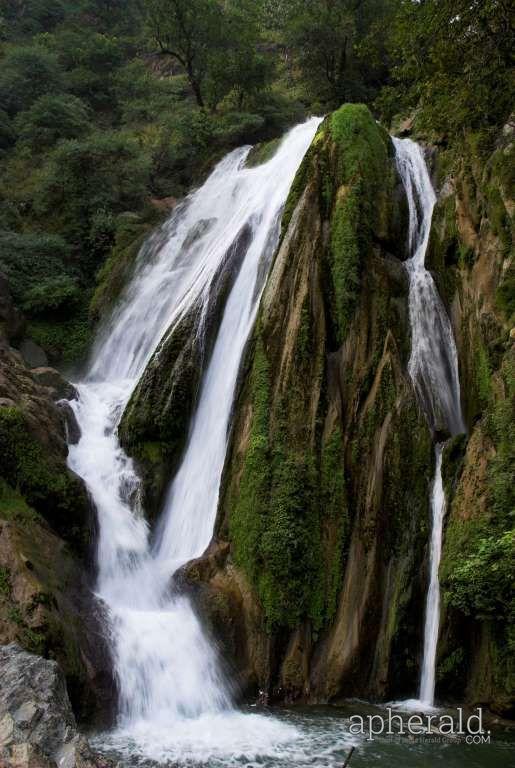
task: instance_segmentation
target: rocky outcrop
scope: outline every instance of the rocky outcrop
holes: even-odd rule
[[[226,463],[217,528],[217,545],[204,559],[189,565],[183,572],[215,632],[223,638],[238,666],[243,687],[289,700],[325,701],[352,695],[379,697],[414,692],[419,670],[425,574],[421,569],[427,540],[428,491],[433,468],[431,439],[406,374],[409,340],[406,275],[400,262],[405,256],[405,221],[390,139],[364,106],[347,105],[324,122],[296,177],[283,217],[283,237],[265,291],[235,411],[232,439]]]
[[[6,646],[0,646],[0,676],[2,683],[0,690],[0,758],[5,768],[82,768],[110,768],[111,762],[93,753],[86,741],[78,732],[68,696],[64,677],[57,663],[26,652],[14,643]]]
[[[236,278],[251,237],[250,227],[245,225],[225,255],[211,283],[207,301],[193,306],[187,314],[177,319],[157,348],[145,370],[127,406],[119,427],[120,442],[128,453],[136,459],[143,481],[145,508],[151,517],[159,511],[163,494],[183,449],[201,378],[212,349],[227,297]],[[187,237],[182,247],[186,258],[189,250],[210,225],[211,221],[203,221]]]
[[[10,347],[5,334],[0,340],[0,548],[0,644],[16,642],[26,649],[57,660],[65,672],[71,696],[81,717],[91,717],[101,710],[103,715],[110,709],[114,691],[110,670],[111,666],[104,638],[103,621],[91,596],[90,552],[94,514],[84,485],[67,467],[65,403],[57,404],[53,400],[75,394],[73,389],[55,369],[28,369],[19,352]]]
[[[49,523],[55,531],[72,544],[78,551],[87,552],[91,536],[90,526],[92,517],[89,499],[82,483],[66,466],[67,448],[65,438],[65,423],[62,413],[52,399],[59,391],[55,386],[49,387],[39,382],[37,371],[35,376],[25,365],[19,354],[5,343],[0,343],[0,451],[3,457],[1,475],[3,483],[21,493],[25,501]],[[59,386],[63,388],[63,380],[58,376]]]
[[[458,348],[463,401],[469,433],[467,442],[449,446],[443,459],[449,510],[440,573],[444,598],[439,658],[437,692],[490,708],[496,712],[514,717],[515,669],[513,662],[513,624],[515,613],[512,586],[515,576],[515,538],[511,516],[515,505],[511,478],[514,464],[515,382],[514,324],[513,199],[513,157],[515,149],[513,127],[508,125],[499,137],[494,151],[487,154],[471,140],[459,155],[441,150],[436,155],[435,174],[440,193],[435,212],[428,259],[450,312]]]

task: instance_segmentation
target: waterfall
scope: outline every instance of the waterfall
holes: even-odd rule
[[[288,132],[271,161],[254,169],[244,167],[249,148],[237,149],[220,162],[203,186],[180,204],[165,225],[150,237],[140,253],[133,279],[113,315],[98,336],[87,375],[77,385],[79,398],[73,405],[81,431],[80,442],[70,447],[69,464],[84,480],[95,502],[99,521],[97,594],[108,610],[113,661],[119,690],[119,731],[149,754],[166,742],[170,747],[165,759],[189,753],[203,743],[212,751],[215,743],[235,751],[239,743],[256,750],[267,740],[291,738],[291,727],[260,716],[233,714],[231,689],[219,666],[216,649],[203,629],[188,598],[173,593],[170,579],[179,566],[203,553],[212,537],[238,372],[245,346],[254,322],[268,270],[279,237],[281,213],[295,173],[321,121],[314,118]],[[133,463],[122,450],[117,438],[117,426],[130,396],[161,339],[189,311],[206,309],[213,280],[245,225],[251,232],[250,242],[226,302],[218,333],[202,381],[182,462],[167,493],[156,538],[152,537],[139,505],[139,481]]]
[[[409,279],[409,308],[412,342],[408,370],[416,392],[433,434],[444,433],[455,435],[466,431],[461,410],[457,351],[450,321],[431,274],[425,267],[425,257],[429,241],[433,211],[436,199],[421,148],[409,139],[401,140],[394,138],[397,166],[406,191],[409,210],[409,228],[408,243],[411,256],[406,263]],[[430,546],[429,581],[426,603],[423,658],[419,696],[419,702],[426,706],[434,706],[435,672],[439,625],[440,593],[438,573],[441,555],[443,522],[445,511],[445,497],[442,478],[442,461],[443,443],[435,442],[435,472],[431,494],[431,506],[432,526]]]

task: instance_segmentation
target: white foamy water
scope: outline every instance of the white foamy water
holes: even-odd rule
[[[120,704],[118,738],[132,744],[135,750],[161,760],[187,755],[231,753],[257,745],[260,749],[295,739],[296,730],[292,725],[257,715],[245,716],[232,710],[231,690],[221,671],[213,642],[205,634],[188,598],[172,594],[171,578],[179,566],[203,553],[212,536],[236,382],[244,348],[253,325],[272,256],[278,241],[281,211],[297,169],[321,121],[314,118],[290,131],[269,163],[251,170],[243,167],[249,148],[233,151],[217,167],[203,186],[178,207],[164,227],[152,236],[142,250],[134,276],[117,309],[98,337],[88,374],[78,385],[79,399],[73,405],[81,430],[81,440],[70,448],[69,465],[84,479],[97,507],[99,525],[97,593],[108,609],[113,660],[119,689]],[[115,432],[127,401],[163,336],[189,311],[206,312],[212,282],[245,224],[252,232],[244,258],[229,294],[213,350],[204,374],[183,460],[168,491],[155,544],[151,546],[148,527],[139,505],[139,482],[133,463],[121,449]]]
[[[442,431],[455,435],[466,431],[461,409],[457,351],[450,321],[431,274],[425,267],[425,257],[429,241],[433,211],[436,199],[422,151],[416,143],[408,139],[401,140],[394,138],[397,164],[407,195],[409,210],[409,246],[411,257],[406,263],[409,279],[409,307],[412,338],[409,365],[409,373],[433,434]],[[432,528],[430,545],[429,584],[426,603],[423,658],[419,699],[403,703],[414,709],[432,707],[434,703],[436,660],[439,628],[440,594],[438,574],[441,556],[443,523],[445,511],[445,497],[442,479],[442,458],[443,444],[437,443],[435,447],[435,473],[431,493]]]

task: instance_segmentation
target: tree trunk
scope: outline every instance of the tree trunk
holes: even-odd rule
[[[204,108],[205,104],[202,95],[200,84],[194,74],[191,67],[187,66],[188,78],[194,94],[197,103],[200,108]]]

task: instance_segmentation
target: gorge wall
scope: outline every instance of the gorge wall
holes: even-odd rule
[[[402,263],[406,237],[405,204],[396,174],[390,140],[364,107],[347,105],[324,122],[296,178],[285,210],[282,238],[242,375],[220,503],[216,540],[205,557],[185,568],[185,578],[229,659],[238,661],[242,690],[264,691],[266,699],[327,701],[352,695],[381,699],[415,695],[420,673],[429,527],[428,499],[433,467],[431,436],[415,401],[406,370],[410,346],[406,278]],[[513,538],[508,517],[514,506],[509,472],[513,464],[513,338],[510,334],[513,294],[510,179],[506,171],[513,153],[512,131],[508,126],[488,162],[475,158],[471,146],[451,163],[446,152],[433,153],[435,180],[439,193],[427,263],[433,269],[451,317],[458,345],[463,400],[469,434],[448,442],[443,463],[448,505],[441,573],[443,600],[437,676],[437,697],[484,705],[504,715],[513,714]]]

